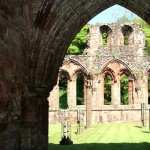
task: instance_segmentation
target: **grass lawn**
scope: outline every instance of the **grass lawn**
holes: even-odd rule
[[[74,143],[74,145],[68,146],[62,146],[58,145],[61,137],[61,134],[60,125],[50,125],[49,144],[49,150],[62,150],[60,149],[67,150],[150,150],[150,134],[148,130],[148,128],[141,128],[138,124],[130,123],[105,123],[107,124],[102,124],[96,125],[90,128],[85,130],[80,134],[76,135],[75,133],[76,129],[75,127],[72,127],[72,139]]]

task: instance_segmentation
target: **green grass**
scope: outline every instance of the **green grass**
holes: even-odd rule
[[[145,150],[150,150],[150,134],[148,130],[148,128],[141,128],[138,124],[130,123],[105,123],[107,124],[102,124],[96,125],[90,128],[85,130],[80,134],[76,135],[75,133],[76,129],[75,127],[72,127],[72,139],[74,143],[74,145],[68,146],[62,146],[58,145],[61,137],[61,126],[59,125],[50,125],[49,142],[49,149],[56,150],[62,150],[60,149],[67,150],[117,150]]]

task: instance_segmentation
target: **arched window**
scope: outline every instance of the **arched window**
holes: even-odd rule
[[[76,104],[79,105],[84,105],[84,77],[83,72],[82,74],[81,72],[77,74],[76,87]]]
[[[124,74],[121,76],[120,84],[121,92],[121,104],[124,105],[128,105],[129,103],[129,96],[128,93],[129,95],[128,90],[129,88],[128,87],[129,83],[128,85],[129,81],[128,76]]]
[[[60,72],[59,81],[59,108],[62,109],[67,109],[68,108],[67,93],[67,89],[69,77],[69,75],[66,71],[62,71]]]
[[[106,25],[104,25],[100,27],[100,30],[102,38],[102,44],[103,46],[107,46],[108,42],[108,38],[110,34],[112,31],[110,27]]]
[[[129,45],[129,40],[131,39],[129,39],[132,32],[133,32],[133,28],[132,27],[128,25],[124,25],[122,28],[122,32],[124,37],[124,45]]]
[[[111,75],[107,74],[106,74],[104,78],[104,105],[111,105],[111,91],[112,79]]]

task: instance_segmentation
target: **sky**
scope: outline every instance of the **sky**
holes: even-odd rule
[[[92,19],[92,20],[89,21],[89,24],[104,23],[112,23],[116,21],[120,18],[125,15],[127,17],[128,17],[129,20],[131,20],[138,17],[138,16],[127,9],[119,5],[115,5],[103,11]]]

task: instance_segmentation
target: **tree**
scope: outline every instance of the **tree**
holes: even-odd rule
[[[72,42],[69,47],[67,51],[67,54],[74,54],[72,55],[82,54],[84,50],[87,46],[88,39],[89,27],[88,25],[85,25],[78,34],[77,34]]]
[[[149,56],[150,54],[150,25],[143,20],[139,18],[135,19],[134,18],[133,22],[140,25],[142,28],[145,35],[146,40],[145,38],[146,41],[145,50],[145,53],[146,51]]]
[[[130,21],[126,15],[121,16],[123,17],[118,18],[116,22],[120,24],[123,23],[131,22],[131,19]]]
[[[121,77],[121,82],[120,80],[121,86],[121,104],[126,105],[129,103],[128,100],[128,76],[124,75]]]
[[[112,77],[110,75],[106,75],[104,79],[104,104],[106,105],[110,105],[111,103],[111,91]]]

